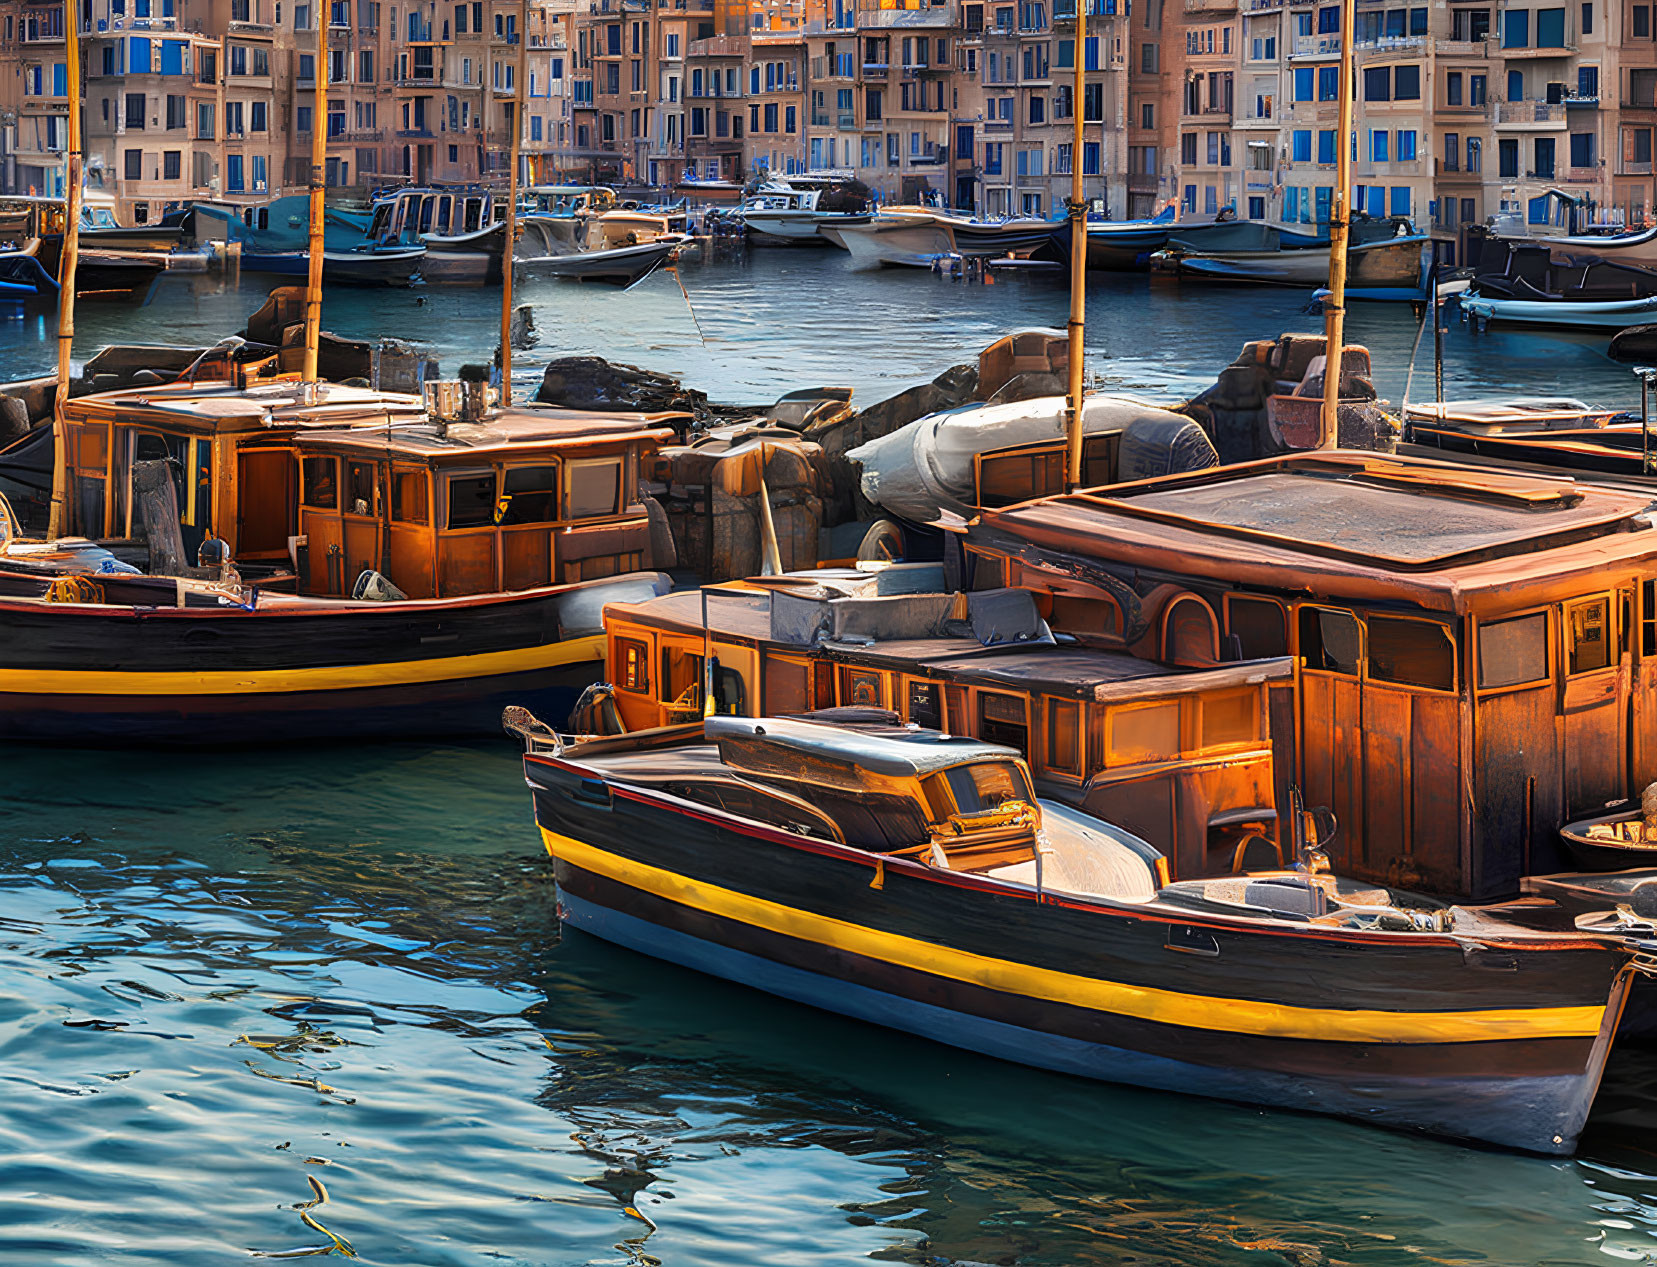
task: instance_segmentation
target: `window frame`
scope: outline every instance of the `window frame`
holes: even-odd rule
[[[1476,696],[1481,697],[1525,690],[1533,690],[1553,684],[1557,673],[1558,637],[1555,631],[1557,620],[1554,605],[1542,605],[1508,612],[1492,618],[1475,617],[1473,629],[1474,640],[1472,674],[1472,687]],[[1482,649],[1484,628],[1538,615],[1544,619],[1543,641],[1545,660],[1543,676],[1519,682],[1492,686],[1483,685]]]

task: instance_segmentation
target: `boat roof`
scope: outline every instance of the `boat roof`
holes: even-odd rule
[[[1517,397],[1511,398],[1412,403],[1405,407],[1406,416],[1412,418],[1483,423],[1515,421],[1540,421],[1578,418],[1590,414],[1611,413],[1607,410],[1597,410],[1582,401],[1572,398],[1548,397]]]
[[[478,423],[451,423],[444,427],[431,424],[364,427],[344,430],[306,431],[299,441],[304,449],[337,448],[428,459],[457,455],[485,456],[505,451],[518,452],[585,447],[644,440],[667,443],[677,436],[670,422],[677,414],[609,414],[559,409],[529,409],[518,407],[501,412]]]
[[[332,383],[317,384],[315,401],[307,403],[302,385],[289,379],[243,389],[219,382],[168,384],[108,392],[74,399],[72,407],[101,411],[171,415],[211,427],[226,423],[291,428],[304,432],[306,445],[370,447],[381,454],[390,451],[423,457],[456,452],[487,452],[506,448],[553,447],[636,439],[670,442],[677,435],[671,423],[687,415],[676,413],[607,413],[528,405],[514,406],[476,423],[452,423],[443,428],[432,422],[420,397]]]
[[[795,719],[715,716],[705,719],[704,732],[709,740],[735,739],[752,740],[822,762],[856,766],[871,773],[892,777],[919,777],[973,761],[1018,759],[1017,749],[930,730],[854,729]]]
[[[972,532],[992,547],[1010,537],[1068,555],[1099,557],[1182,575],[1317,593],[1360,592],[1455,610],[1469,594],[1599,569],[1616,560],[1657,555],[1657,535],[1648,535],[1650,496],[1551,476],[1503,473],[1432,460],[1340,451],[1280,458],[1068,494],[983,513]]]
[[[981,685],[998,684],[1024,691],[1099,702],[1197,693],[1290,678],[1294,663],[1287,657],[1232,662],[1205,668],[1179,668],[1125,653],[1078,646],[1048,645],[1014,650],[983,646],[970,636],[945,638],[879,641],[862,646],[840,643],[826,643],[824,650],[834,661]]]

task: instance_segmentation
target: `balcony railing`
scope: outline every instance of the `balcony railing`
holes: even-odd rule
[[[1563,127],[1566,121],[1564,104],[1539,101],[1506,101],[1495,103],[1495,122],[1497,126],[1533,127]]]

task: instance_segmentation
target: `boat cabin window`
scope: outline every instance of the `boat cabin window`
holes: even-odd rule
[[[1005,744],[1026,753],[1029,749],[1029,730],[1026,712],[1026,702],[1023,697],[995,692],[979,691],[977,696],[979,729],[977,737],[989,743]]]
[[[649,649],[645,643],[629,639],[617,638],[616,643],[616,685],[625,690],[647,694],[650,690],[649,675]]]
[[[424,471],[399,472],[394,474],[392,488],[392,518],[394,522],[417,524],[426,524],[430,521],[429,498],[427,475]]]
[[[1657,657],[1657,580],[1644,580],[1641,585],[1641,655],[1646,658]]]
[[[1083,774],[1083,756],[1081,722],[1081,707],[1079,702],[1047,698],[1045,702],[1047,726],[1045,764],[1050,770],[1079,777]]]
[[[1056,630],[1083,636],[1119,637],[1122,629],[1120,610],[1115,600],[1106,596],[1086,597],[1055,595],[1051,601],[1050,627]]]
[[[880,708],[884,707],[883,689],[883,675],[877,671],[855,669],[847,667],[841,670],[841,706]]]
[[[1567,605],[1568,671],[1572,675],[1600,670],[1610,667],[1615,657],[1612,645],[1610,603],[1606,596]]]
[[[1201,746],[1205,749],[1256,742],[1260,739],[1259,709],[1257,691],[1250,689],[1206,695],[1201,698]]]
[[[334,509],[338,507],[338,459],[333,457],[308,457],[302,461],[303,481],[303,504],[315,508]]]
[[[1062,449],[1047,448],[980,455],[978,462],[977,505],[988,508],[1002,507],[1063,491],[1066,454]]]
[[[665,645],[661,650],[660,697],[673,711],[700,714],[702,710],[702,695],[703,659],[701,655]]]
[[[620,511],[622,475],[622,460],[618,458],[572,461],[566,465],[565,519],[577,519],[613,515]]]
[[[803,662],[767,655],[764,666],[763,695],[763,711],[768,715],[784,715],[810,711],[810,666]]]
[[[434,211],[434,199],[428,198],[421,201],[419,219],[419,229],[421,233],[429,232],[432,227]]]
[[[1355,677],[1359,675],[1363,652],[1362,626],[1350,612],[1319,607],[1301,607],[1299,615],[1299,651],[1307,669]]]
[[[1481,625],[1479,629],[1479,686],[1483,689],[1515,686],[1546,680],[1549,676],[1547,645],[1547,616],[1545,612],[1535,612],[1527,615]]]
[[[448,528],[452,530],[489,526],[494,523],[496,501],[494,473],[483,475],[459,475],[449,477],[447,481]]]
[[[468,198],[465,202],[463,231],[469,233],[483,228],[483,200],[479,198]]]
[[[557,516],[558,468],[555,464],[542,466],[509,468],[504,475],[504,510],[500,520],[502,526],[511,525],[554,522]]]
[[[1017,765],[1009,761],[984,761],[955,766],[943,772],[958,813],[969,815],[992,811],[1008,801],[1033,802],[1034,798],[1027,781]]]
[[[439,203],[435,221],[437,232],[444,235],[449,233],[452,220],[452,199],[444,198]]]
[[[1372,680],[1447,692],[1457,690],[1455,644],[1450,630],[1443,625],[1429,621],[1372,616],[1367,622],[1368,642],[1368,674]]]
[[[1228,594],[1224,603],[1228,634],[1237,641],[1242,658],[1249,659],[1279,657],[1288,655],[1288,638],[1286,614],[1283,605],[1275,600]]]
[[[944,721],[941,700],[941,690],[938,682],[910,681],[907,688],[906,709],[906,719],[924,728],[938,730],[944,730]]]
[[[1181,710],[1178,702],[1171,701],[1144,706],[1114,708],[1107,715],[1107,762],[1111,765],[1124,765],[1177,759],[1181,752]]]
[[[376,514],[376,488],[375,467],[374,463],[347,462],[347,502],[346,509],[349,513],[360,516],[372,516]]]

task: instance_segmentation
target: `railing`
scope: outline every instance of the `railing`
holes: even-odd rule
[[[1616,174],[1620,176],[1649,176],[1654,174],[1654,164],[1650,161],[1641,162],[1624,160],[1619,166]]]
[[[1601,175],[1598,165],[1583,167],[1571,167],[1567,169],[1563,178],[1565,184],[1598,184]]]
[[[862,72],[864,80],[885,80],[888,75],[888,63],[862,63]]]
[[[1474,40],[1438,39],[1433,42],[1435,53],[1440,56],[1454,56],[1481,57],[1486,55],[1488,40]]]
[[[1565,120],[1565,108],[1563,104],[1537,101],[1496,102],[1494,122],[1498,125],[1536,125],[1563,124]]]
[[[1372,38],[1355,40],[1354,47],[1365,51],[1383,51],[1406,50],[1424,48],[1430,41],[1426,35],[1409,35],[1405,36],[1383,35]]]
[[[1292,54],[1296,56],[1320,56],[1329,55],[1338,56],[1342,48],[1339,34],[1322,34],[1324,35],[1301,36],[1297,35],[1294,39]]]

